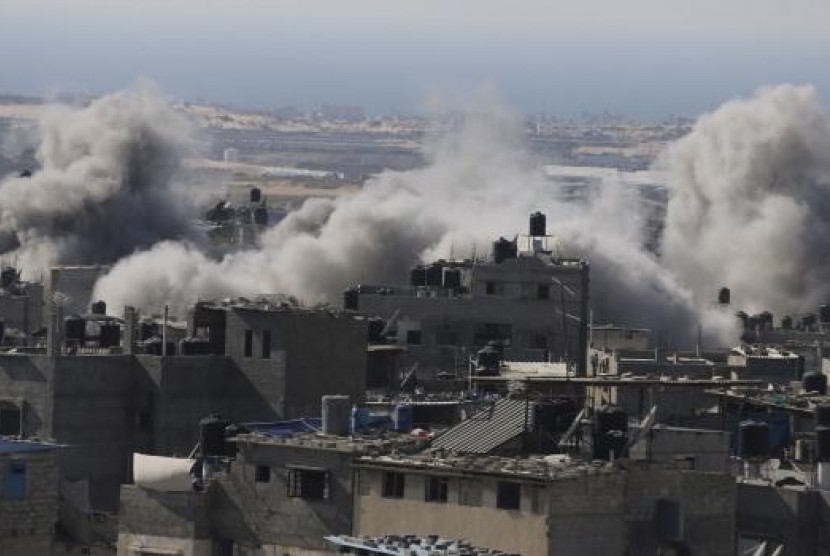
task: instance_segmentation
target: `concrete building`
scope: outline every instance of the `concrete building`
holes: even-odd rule
[[[60,455],[61,472],[70,481],[88,478],[93,509],[116,509],[119,485],[130,479],[132,452],[167,455],[184,455],[190,452],[198,438],[197,422],[204,416],[216,412],[235,422],[281,419],[319,413],[321,395],[333,392],[345,393],[360,401],[365,392],[366,346],[366,321],[353,315],[252,303],[204,306],[193,327],[206,335],[183,351],[192,354],[169,356],[135,353],[134,330],[126,324],[121,354],[68,355],[58,338],[51,354],[0,353],[0,428],[8,434],[54,439],[74,446]],[[197,351],[195,344],[216,346],[216,351]]]
[[[0,438],[0,520],[0,554],[7,556],[28,556],[52,553],[53,538],[58,517],[58,477],[57,454],[59,447],[53,444]]]
[[[367,454],[416,451],[423,447],[424,440],[408,435],[379,438],[322,435],[306,422],[301,421],[250,425],[251,432],[235,437],[238,453],[227,470],[215,473],[203,492],[159,491],[136,484],[122,487],[120,517],[119,554],[130,555],[176,550],[185,555],[237,554],[255,556],[277,554],[328,554],[332,551],[323,537],[352,532],[354,475],[351,465],[355,458]]]
[[[37,282],[21,281],[15,268],[7,267],[2,269],[0,281],[0,326],[0,347],[4,344],[11,345],[28,343],[26,337],[40,330],[44,324],[44,290],[43,285]]]
[[[431,265],[413,269],[409,287],[358,285],[344,293],[345,308],[386,319],[388,328],[396,331],[393,342],[408,347],[403,356],[405,366],[418,365],[419,375],[431,376],[440,371],[464,374],[470,357],[491,340],[504,344],[505,358],[520,361],[567,361],[581,376],[586,373],[585,356],[588,338],[589,264],[583,260],[563,258],[544,248],[544,238],[529,238],[529,250],[520,251],[518,243],[502,239],[494,244],[494,256],[487,260],[439,261]]]
[[[734,554],[735,482],[730,475],[684,471],[647,464],[586,464],[560,456],[513,458],[430,454],[413,456],[360,457],[357,461],[359,488],[355,502],[354,535],[371,536],[407,533],[467,539],[470,543],[526,556],[557,554],[652,554],[661,549],[697,554]]]

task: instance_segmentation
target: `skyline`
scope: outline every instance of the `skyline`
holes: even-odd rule
[[[391,5],[374,0],[360,0],[345,4],[324,0],[273,4],[260,0],[200,2],[181,0],[172,6],[156,0],[141,3],[88,0],[27,2],[0,0],[0,49],[26,54],[0,58],[0,92],[49,96],[61,92],[107,93],[148,77],[177,99],[268,109],[291,105],[306,109],[325,103],[363,106],[370,114],[422,114],[433,97],[465,97],[483,83],[493,84],[510,104],[526,112],[567,116],[606,112],[634,117],[696,116],[732,98],[749,95],[761,86],[786,82],[814,84],[821,95],[830,88],[830,78],[824,70],[830,61],[830,38],[823,36],[822,22],[830,15],[830,7],[811,0],[792,3],[737,0],[724,7],[710,0],[691,7],[669,7],[651,0],[637,0],[621,6],[606,0],[546,3],[531,1],[516,7],[500,1],[439,3],[431,0]]]

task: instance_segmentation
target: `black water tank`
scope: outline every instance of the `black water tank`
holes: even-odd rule
[[[819,316],[820,322],[825,323],[830,323],[830,305],[821,305],[819,308]]]
[[[719,290],[718,299],[718,304],[729,305],[731,301],[731,292],[729,288],[724,287]]]
[[[478,351],[476,355],[476,362],[479,369],[478,374],[483,376],[492,375],[498,375],[502,358],[502,354],[495,347],[488,345]]]
[[[19,277],[17,270],[13,267],[4,267],[0,273],[0,287],[6,289],[12,286],[18,281]]]
[[[762,421],[746,420],[739,423],[738,451],[740,459],[751,460],[761,460],[768,459],[770,451],[769,430],[768,424]]]
[[[65,337],[69,340],[76,340],[80,342],[84,341],[86,337],[86,320],[81,317],[73,314],[72,316],[66,317],[64,322],[65,326]]]
[[[254,208],[253,213],[253,219],[255,224],[264,226],[268,226],[268,213],[267,208],[261,206]]]
[[[425,268],[426,276],[426,285],[433,287],[439,287],[442,285],[443,273],[443,266],[439,263],[434,263]]]
[[[493,242],[493,254],[494,262],[498,264],[508,259],[516,258],[517,254],[517,244],[502,237]]]
[[[616,406],[610,405],[606,405],[601,408],[597,415],[597,427],[599,432],[604,433],[611,431],[619,431],[628,432],[628,417],[625,411]]]
[[[816,442],[815,445],[815,457],[817,461],[826,462],[830,462],[830,427],[825,426],[815,427]]]
[[[359,307],[359,292],[357,288],[349,288],[344,291],[343,297],[344,303],[344,309],[346,310],[357,311]]]
[[[542,237],[546,235],[546,216],[538,211],[530,215],[529,224],[529,235],[533,237]]]
[[[810,372],[803,375],[802,380],[802,385],[805,392],[815,392],[821,395],[827,395],[827,376],[819,372]]]
[[[99,339],[99,346],[103,348],[119,346],[121,339],[121,330],[118,324],[105,323],[100,326]]]
[[[793,321],[792,317],[787,315],[783,317],[781,323],[781,327],[786,330],[791,330],[793,326]]]
[[[385,326],[384,320],[380,318],[373,318],[368,320],[368,342],[371,344],[378,344],[383,343],[382,333]]]
[[[613,457],[617,458],[624,457],[628,442],[628,416],[621,408],[614,406],[604,406],[596,413],[593,439],[594,447],[593,457],[596,459],[609,460]]]
[[[425,286],[426,284],[426,270],[424,266],[419,265],[412,268],[410,272],[410,283],[412,287]]]
[[[91,310],[92,314],[102,315],[106,315],[107,307],[106,302],[99,300],[91,304]]]
[[[814,426],[826,426],[830,427],[830,404],[825,404],[823,405],[819,405],[814,408]]]
[[[442,278],[444,288],[459,289],[461,286],[461,270],[457,268],[445,267],[443,270],[443,276]]]
[[[259,188],[253,187],[250,191],[250,202],[253,203],[260,203],[261,201],[261,191]]]
[[[214,414],[204,418],[199,421],[201,454],[204,456],[222,456],[226,455],[227,451],[225,439],[225,430],[231,423],[223,419],[218,415]]]

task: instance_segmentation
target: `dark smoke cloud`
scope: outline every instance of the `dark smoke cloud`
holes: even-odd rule
[[[57,263],[86,264],[111,263],[140,249],[146,249],[164,239],[186,239],[196,242],[199,236],[184,213],[171,184],[184,156],[194,147],[189,126],[157,93],[147,87],[102,97],[81,110],[57,106],[45,110],[40,122],[40,139],[37,155],[41,168],[28,178],[9,177],[0,182],[0,257],[13,261],[31,276]]]

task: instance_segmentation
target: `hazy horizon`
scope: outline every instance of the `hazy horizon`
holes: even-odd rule
[[[512,3],[490,0],[444,3],[433,1],[390,3],[377,0],[334,1],[326,0],[267,2],[263,0],[223,1],[180,0],[174,4],[153,0],[138,3],[114,0],[0,1],[0,92],[49,96],[61,91],[103,93],[129,86],[140,78],[150,78],[177,99],[271,109],[292,104],[304,110],[325,103],[360,105],[370,114],[420,114],[429,98],[463,96],[482,83],[494,83],[509,103],[528,113],[546,113],[563,116],[608,112],[634,117],[694,116],[734,97],[748,95],[761,86],[785,82],[814,84],[822,95],[830,88],[830,37],[825,36],[823,23],[830,17],[830,5],[811,0],[792,2],[734,0],[728,6],[709,0],[688,6],[670,6],[656,0],[637,0],[622,4],[605,0]]]

